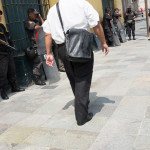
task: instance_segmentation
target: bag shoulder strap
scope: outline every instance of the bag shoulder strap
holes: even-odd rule
[[[39,34],[39,30],[38,30],[35,37],[35,41],[37,41]]]
[[[61,15],[59,5],[59,1],[56,5],[57,11],[58,16],[63,30],[64,35],[66,36],[66,34],[64,30],[64,27]]]

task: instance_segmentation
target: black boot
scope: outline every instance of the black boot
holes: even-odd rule
[[[11,86],[12,90],[10,91],[15,92],[21,92],[26,90],[24,88],[20,88],[17,84],[16,82],[12,83]]]
[[[39,76],[35,76],[35,84],[37,85],[41,85],[42,86],[46,85],[46,83],[42,81],[41,80]]]
[[[133,36],[133,40],[136,40],[135,37],[136,36]]]
[[[7,89],[3,88],[1,90],[1,96],[3,100],[8,100],[9,98],[7,95],[6,90]]]
[[[129,37],[129,42],[131,39],[131,37]]]

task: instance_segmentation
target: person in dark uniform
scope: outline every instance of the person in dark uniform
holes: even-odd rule
[[[131,40],[131,30],[132,32],[133,40],[137,40],[135,38],[135,18],[137,17],[137,13],[131,9],[131,8],[130,6],[127,10],[126,14],[125,15],[126,26],[128,31],[129,40]]]
[[[18,92],[25,91],[25,89],[21,88],[18,86],[16,81],[17,81],[15,65],[14,60],[11,53],[11,49],[6,46],[5,41],[8,45],[12,46],[12,42],[10,38],[9,32],[7,32],[5,26],[1,23],[2,19],[2,15],[3,13],[0,9],[0,40],[3,40],[1,41],[0,42],[0,90],[2,99],[6,100],[10,98],[7,95],[6,91],[7,85],[8,80],[11,87],[11,91],[14,92]],[[2,42],[3,41],[5,42]]]
[[[27,19],[24,23],[24,26],[30,40],[30,45],[29,49],[32,50],[36,50],[36,54],[34,58],[31,59],[33,67],[33,73],[36,86],[37,85],[46,85],[46,84],[41,78],[43,70],[43,66],[41,58],[37,51],[37,47],[36,40],[38,37],[39,29],[43,28],[42,27],[41,25],[45,22],[44,21],[41,16],[37,10],[33,8],[29,8],[28,11],[28,21]]]
[[[121,18],[122,14],[122,10],[120,10],[117,8],[115,8],[112,16],[113,16],[113,22],[117,32],[120,42],[122,42],[122,39],[120,33],[121,28],[122,29]],[[118,25],[119,22],[119,27]],[[121,27],[120,26],[121,24]]]
[[[106,40],[106,41],[108,45],[109,46],[113,46],[113,35],[111,29],[111,22],[113,19],[111,15],[111,10],[108,8],[105,9],[105,14],[103,18],[103,27]]]
[[[115,26],[117,26],[117,22],[119,19],[119,22],[122,15],[119,9],[117,8],[114,9],[113,18],[113,22]]]

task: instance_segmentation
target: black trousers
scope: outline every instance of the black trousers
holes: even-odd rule
[[[87,117],[88,113],[89,97],[90,88],[91,86],[91,82],[93,71],[93,65],[94,61],[93,52],[92,55],[92,59],[89,61],[83,63],[73,62],[68,61],[66,57],[66,49],[65,45],[60,45],[57,50],[59,55],[63,61],[67,76],[70,82],[72,89],[73,92],[75,96],[75,113],[76,119],[78,123],[82,123]]]
[[[40,56],[38,55],[32,60],[33,74],[35,76],[36,76],[40,77],[42,74],[43,69],[42,71],[43,68],[42,67],[43,63],[42,65],[42,60]]]
[[[127,25],[128,35],[130,37],[131,37],[131,33],[132,31],[132,36],[135,36],[135,23],[134,22]]]
[[[109,28],[104,28],[104,32],[107,43],[109,46],[113,45],[113,34],[110,28],[108,27]]]
[[[11,54],[5,55],[0,54],[0,88],[5,88],[7,85],[9,80],[10,85],[11,84],[16,81],[16,70],[14,60]]]

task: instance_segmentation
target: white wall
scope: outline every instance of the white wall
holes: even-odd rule
[[[140,8],[143,8],[144,10],[145,6],[145,1],[143,0],[139,0],[138,8],[140,11]]]
[[[138,8],[141,9],[139,8],[144,8],[145,10],[145,0],[139,0],[139,4]],[[150,8],[150,0],[148,0],[148,8]]]

